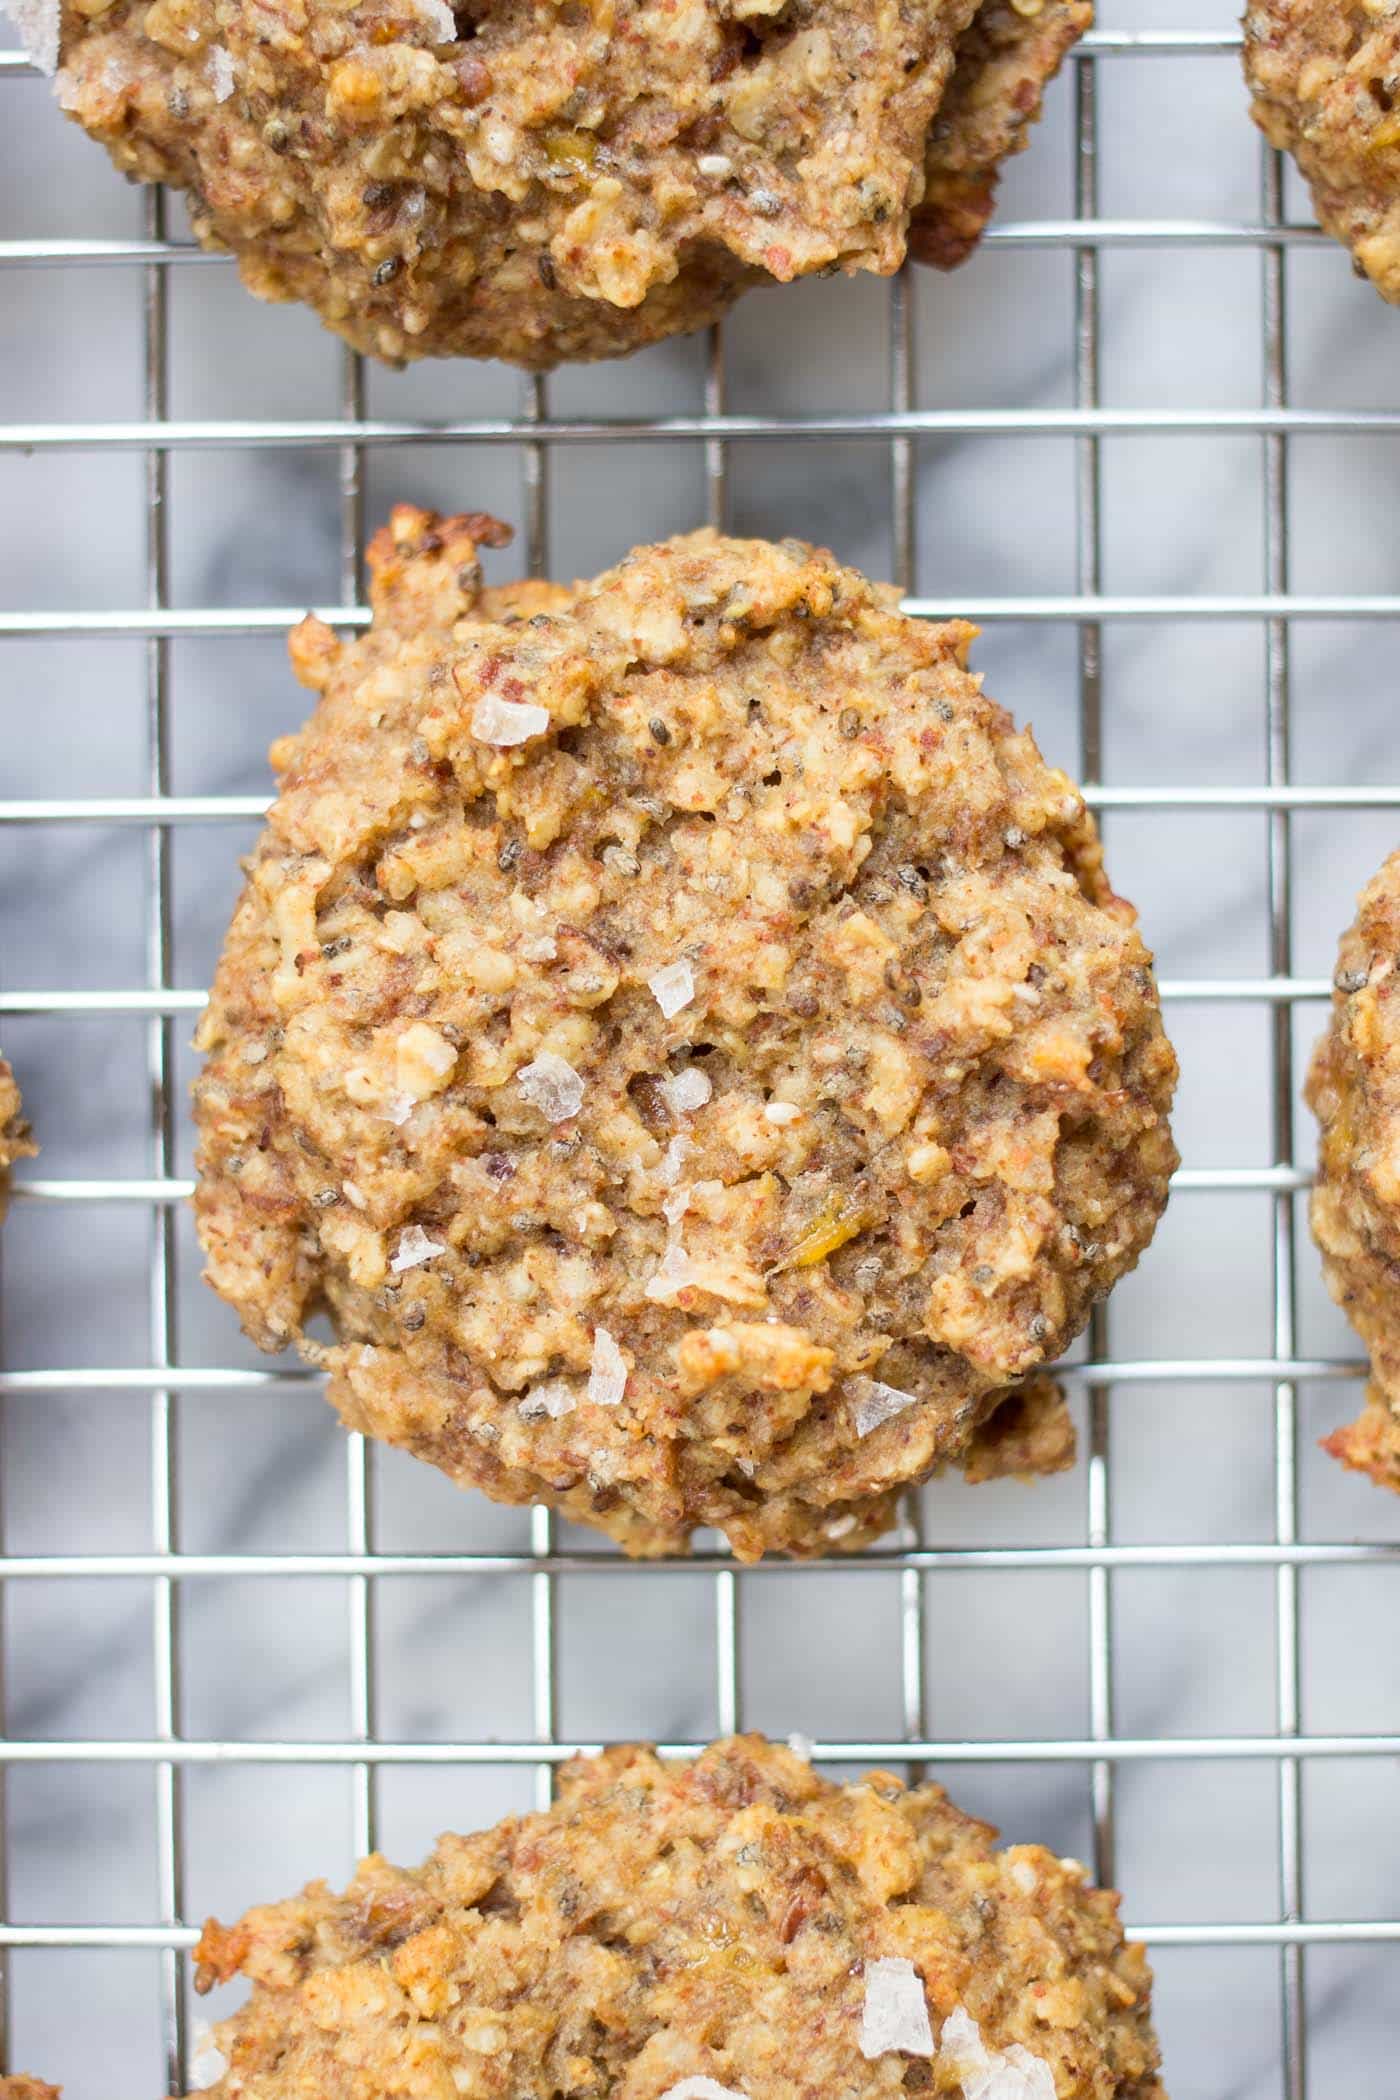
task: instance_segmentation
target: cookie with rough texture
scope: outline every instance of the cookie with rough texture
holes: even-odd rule
[[[1400,13],[1376,0],[1255,0],[1244,17],[1244,59],[1254,118],[1274,147],[1292,153],[1311,190],[1315,209],[1323,229],[1351,249],[1357,267],[1389,302],[1400,302]]]
[[[248,287],[267,299],[303,299],[356,348],[392,361],[427,355],[496,356],[530,367],[609,356],[715,320],[747,286],[831,271],[888,273],[900,266],[913,213],[916,251],[948,264],[971,248],[989,211],[999,160],[1018,149],[1063,51],[1089,20],[1088,0],[935,0],[896,9],[865,0],[553,0],[359,0],[335,8],[314,0],[64,0],[59,100],[130,175],[186,189],[198,238],[233,251]]]
[[[1367,1346],[1372,1374],[1360,1418],[1326,1440],[1323,1447],[1349,1467],[1400,1493],[1400,859],[1400,852],[1391,856],[1360,896],[1357,917],[1340,942],[1329,1028],[1314,1052],[1305,1095],[1321,1126],[1317,1180],[1311,1201],[1311,1221],[1329,1290]]]
[[[1069,50],[1093,24],[1091,0],[985,0],[958,43],[953,74],[930,131],[925,162],[925,192],[910,225],[909,252],[916,260],[947,269],[962,263],[975,247],[991,214],[1003,162],[1026,149],[1030,128],[1040,113],[1043,92]]]
[[[280,790],[249,871],[200,1033],[198,1224],[212,1281],[264,1348],[296,1343],[327,1370],[341,1417],[508,1502],[544,1501],[643,1554],[683,1550],[694,1526],[718,1525],[741,1556],[859,1546],[893,1521],[898,1490],[951,1462],[987,1473],[1067,1464],[1071,1442],[1059,1397],[1035,1386],[1002,1429],[977,1435],[1009,1393],[1055,1358],[1150,1239],[1176,1159],[1166,1121],[1176,1071],[1134,912],[1110,890],[1084,801],[965,669],[972,627],[903,617],[895,595],[801,543],[736,542],[707,531],[638,551],[592,583],[482,591],[474,544],[494,526],[402,508],[370,547],[374,625],[347,645],[313,619],[293,635],[293,664],[322,699],[306,728],[273,747]],[[327,1348],[305,1334],[323,1308],[340,1338]]]
[[[577,2100],[715,2100],[717,2087],[740,2100],[808,2100],[808,2095],[1015,2094],[1021,2100],[1162,2100],[1145,1954],[1121,1936],[1118,1895],[1088,1885],[1083,1867],[1029,1844],[993,1851],[994,1830],[960,1813],[934,1784],[911,1790],[884,1771],[834,1787],[790,1751],[750,1735],[714,1744],[692,1766],[663,1762],[649,1748],[626,1745],[564,1767],[556,1805],[474,1836],[444,1836],[421,1869],[403,1870],[371,1855],[343,1895],[315,1882],[293,1900],[253,1910],[231,1929],[209,1922],[196,1954],[200,1990],[242,1973],[253,1985],[247,2004],[214,2033],[229,2070],[210,2090],[225,2100],[484,2100],[545,2092]]]
[[[0,2077],[0,2100],[61,2100],[61,2089],[28,2074],[14,2074]]]
[[[31,1137],[29,1124],[23,1116],[20,1091],[9,1063],[0,1055],[0,1218],[4,1215],[8,1193],[9,1170],[17,1159],[35,1156],[38,1149]]]

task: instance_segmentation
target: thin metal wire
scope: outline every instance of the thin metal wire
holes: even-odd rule
[[[1281,1736],[1300,1733],[1299,1573],[1295,1564],[1280,1564],[1276,1572],[1276,1716]],[[1290,634],[1286,622],[1272,620],[1265,630],[1266,766],[1270,785],[1286,783],[1290,767]],[[1291,900],[1291,812],[1277,808],[1267,818],[1267,893],[1270,969],[1283,976],[1292,969]],[[1281,2046],[1285,2100],[1307,2100],[1308,2069],[1302,1944],[1294,1942],[1281,1947]],[[1300,1920],[1303,1908],[1301,1770],[1298,1760],[1284,1758],[1278,1768],[1279,1899],[1284,1922]],[[1282,405],[1287,396],[1285,262],[1281,245],[1263,249],[1261,299],[1264,398],[1270,407]],[[1270,593],[1286,594],[1288,586],[1287,481],[1286,437],[1277,431],[1263,439],[1265,584]],[[1297,1337],[1293,1195],[1280,1189],[1273,1198],[1272,1292],[1274,1349],[1281,1358],[1292,1355]],[[1274,1392],[1276,1536],[1282,1545],[1297,1540],[1297,1385],[1281,1379]],[[1271,1015],[1273,1159],[1289,1167],[1294,1159],[1292,1014],[1281,1005]],[[1262,213],[1270,223],[1282,217],[1282,158],[1265,144],[1262,148]]]
[[[915,1741],[929,1733],[924,1577],[919,1567],[906,1563],[901,1579],[901,1682],[905,1734]],[[917,584],[917,465],[913,438],[897,434],[890,439],[891,536],[894,579],[903,597],[912,596]],[[906,418],[913,404],[915,370],[914,291],[911,268],[906,264],[891,282],[889,308],[889,385],[891,414]],[[922,1501],[916,1491],[904,1496],[901,1525],[901,1546],[916,1550],[923,1542]],[[912,1781],[924,1778],[924,1766],[914,1761],[909,1768]]]
[[[1102,1743],[1113,1735],[1112,1600],[1108,1567],[1101,1563],[1090,1566],[1087,1579],[1088,1689],[1091,1734]],[[1099,596],[1102,585],[1100,438],[1088,432],[1077,440],[1077,515],[1076,586],[1081,596]],[[1075,257],[1075,400],[1079,409],[1096,408],[1099,394],[1100,322],[1098,255],[1086,244]],[[1103,769],[1102,627],[1098,621],[1086,621],[1079,629],[1078,652],[1081,773],[1086,783],[1097,784]],[[1110,1536],[1111,1390],[1103,1384],[1088,1395],[1089,1445],[1086,1468],[1087,1533],[1091,1546],[1105,1546]],[[1082,56],[1075,60],[1076,209],[1080,218],[1094,218],[1098,201],[1096,59]],[[1089,1771],[1095,1879],[1104,1887],[1116,1884],[1114,1769],[1107,1757],[1097,1757]],[[1092,1311],[1087,1339],[1091,1355],[1106,1359],[1111,1355],[1108,1310],[1100,1304]]]
[[[714,1651],[716,1724],[718,1735],[737,1733],[741,1725],[742,1686],[741,1605],[738,1576],[732,1566],[718,1569],[714,1581],[715,1645]],[[728,521],[728,463],[726,441],[721,437],[708,437],[704,449],[707,522],[717,530],[724,530]],[[704,395],[705,418],[708,425],[723,417],[725,401],[725,350],[722,324],[717,323],[708,331]]]
[[[1293,1152],[1291,1015],[1295,1005],[1328,997],[1328,982],[1294,975],[1290,934],[1290,824],[1294,812],[1400,808],[1400,785],[1295,784],[1288,769],[1289,642],[1296,621],[1400,619],[1400,595],[1295,593],[1288,574],[1288,447],[1352,435],[1400,438],[1400,410],[1296,409],[1286,398],[1285,257],[1319,243],[1317,228],[1283,221],[1279,161],[1266,154],[1258,222],[1100,218],[1095,177],[1096,102],[1105,61],[1233,54],[1237,31],[1094,31],[1077,53],[1074,216],[993,228],[991,246],[1064,252],[1075,273],[1075,396],[1072,408],[920,409],[914,398],[913,300],[906,278],[890,285],[889,408],[799,417],[729,414],[720,332],[710,338],[702,413],[651,419],[551,417],[543,381],[527,381],[515,416],[418,422],[368,415],[362,366],[346,355],[339,417],[308,421],[169,418],[166,309],[171,269],[225,263],[167,235],[161,193],[150,192],[141,240],[0,241],[0,267],[128,267],[140,272],[146,331],[146,398],[132,421],[0,424],[0,452],[135,452],[145,457],[146,603],[70,612],[0,611],[0,636],[139,637],[147,643],[147,777],[143,795],[0,801],[0,824],[139,826],[147,833],[147,966],[142,986],[21,988],[0,995],[0,1014],[133,1017],[143,1023],[151,1098],[148,1174],[100,1179],[31,1175],[13,1190],[19,1203],[150,1206],[150,1363],[0,1371],[0,1404],[73,1392],[149,1394],[153,1512],[149,1552],[0,1555],[0,1583],[129,1578],[150,1583],[155,1613],[155,1712],[150,1740],[0,1741],[0,1909],[7,1915],[3,1787],[14,1764],[134,1764],[150,1769],[156,1790],[156,1920],[121,1924],[0,1924],[0,2062],[10,1948],[147,1948],[159,1953],[163,2043],[170,2090],[182,2089],[186,2058],[179,1959],[196,1935],[184,1916],[182,1791],[187,1768],[215,1763],[346,1768],[357,1851],[374,1843],[377,1775],[388,1766],[501,1765],[535,1770],[537,1799],[547,1801],[559,1762],[586,1747],[559,1732],[557,1579],[572,1572],[630,1577],[626,1564],[599,1549],[560,1550],[549,1512],[534,1513],[526,1552],[378,1554],[374,1547],[372,1455],[359,1437],[347,1444],[345,1550],[196,1555],[179,1547],[176,1434],[179,1395],[230,1400],[279,1389],[315,1397],[316,1373],[180,1366],[175,1325],[174,1211],[190,1187],[175,1171],[172,1026],[203,1006],[203,990],[172,986],[170,870],[174,826],[257,823],[263,797],[173,795],[168,756],[172,638],[281,631],[303,607],[171,607],[167,558],[168,459],[174,451],[333,450],[340,466],[340,604],[319,609],[333,625],[361,627],[364,465],[370,448],[462,441],[519,448],[529,573],[547,574],[551,448],[617,442],[701,445],[710,520],[723,525],[732,446],[852,440],[889,447],[893,571],[912,614],[1078,627],[1082,776],[1096,810],[1229,811],[1260,818],[1268,872],[1269,954],[1263,974],[1164,981],[1170,1003],[1250,1001],[1270,1009],[1273,1119],[1269,1162],[1181,1169],[1175,1194],[1256,1193],[1271,1215],[1273,1297],[1270,1353],[1252,1358],[1115,1359],[1106,1320],[1090,1329],[1087,1359],[1062,1371],[1089,1399],[1086,1543],[1077,1546],[931,1547],[912,1520],[893,1544],[851,1557],[847,1573],[900,1577],[902,1736],[817,1743],[818,1758],[923,1764],[1050,1762],[1082,1767],[1090,1780],[1096,1872],[1113,1879],[1115,1774],[1124,1763],[1261,1760],[1277,1768],[1278,1918],[1130,1927],[1154,1946],[1277,1948],[1281,1969],[1283,2096],[1307,2100],[1305,1947],[1400,1943],[1400,1919],[1307,1919],[1300,1773],[1306,1761],[1400,1756],[1400,1736],[1302,1732],[1298,1584],[1308,1566],[1400,1567],[1400,1544],[1299,1539],[1296,1456],[1298,1382],[1358,1378],[1360,1360],[1298,1356],[1293,1201],[1312,1179]],[[1120,1569],[1272,1569],[1277,1611],[1274,1731],[1254,1736],[1128,1738],[1115,1733],[1111,1599]],[[245,1577],[339,1579],[347,1594],[351,1692],[345,1738],[318,1742],[191,1739],[180,1735],[180,1605],[185,1583]],[[1082,1570],[1087,1585],[1088,1729],[1084,1738],[940,1740],[931,1732],[925,1670],[927,1586],[949,1572]],[[1261,624],[1267,673],[1265,778],[1238,786],[1103,785],[1102,639],[1108,623],[1181,620]],[[1261,254],[1263,390],[1257,409],[1112,409],[1099,401],[1100,255],[1112,249],[1248,248]],[[531,1578],[533,1707],[529,1738],[455,1744],[379,1739],[373,1601],[384,1579],[469,1575]],[[1206,597],[1104,591],[1099,484],[1102,440],[1124,435],[1253,437],[1261,448],[1264,501],[1263,590]],[[1078,529],[1073,593],[955,601],[920,595],[915,543],[918,439],[1071,438],[1077,457]],[[1114,1543],[1109,1398],[1209,1380],[1223,1392],[1268,1386],[1274,1397],[1274,1537],[1259,1541]],[[809,1564],[737,1570],[726,1553],[651,1562],[647,1572],[714,1576],[716,1712],[722,1731],[741,1721],[741,1602],[748,1583],[813,1571]],[[1,53],[0,81],[28,75],[22,55]]]
[[[536,1567],[531,1579],[533,1723],[536,1742],[545,1746],[554,1740],[557,1723],[558,1667],[556,1632],[556,1576],[546,1564],[554,1553],[555,1527],[552,1510],[539,1505],[531,1511],[530,1544]],[[545,578],[549,570],[549,457],[545,443],[532,440],[522,449],[522,487],[528,575]],[[549,411],[545,381],[537,374],[524,380],[522,414],[528,427],[544,422]],[[535,1806],[547,1809],[554,1793],[554,1765],[543,1757],[535,1768]]]
[[[169,1557],[178,1545],[177,1394],[164,1385],[152,1393],[150,1406],[152,1525],[156,1554]],[[183,1914],[183,1774],[167,1756],[154,1766],[158,1903],[163,1921],[173,1925]],[[164,1572],[153,1583],[154,1726],[162,1741],[172,1743],[179,1731],[179,1590]],[[149,1238],[148,1329],[154,1361],[163,1371],[176,1361],[173,1212],[166,1206],[152,1211]],[[147,834],[147,983],[157,991],[167,986],[172,970],[171,839],[169,826],[156,823]],[[171,1018],[155,1013],[146,1024],[151,1166],[164,1177],[173,1171],[175,1142],[172,1090],[173,1047]],[[145,495],[146,588],[148,605],[157,609],[167,604],[169,591],[169,461],[158,446],[146,456]],[[146,643],[146,785],[155,798],[169,793],[169,642],[155,636]],[[147,271],[144,289],[145,414],[157,429],[168,409],[168,277],[154,267]],[[161,1956],[161,2012],[166,2076],[172,2093],[185,2085],[186,2044],[182,1977],[173,1950]],[[165,234],[165,192],[154,186],[145,193],[145,224],[153,239]]]
[[[347,1581],[349,1731],[355,1741],[370,1742],[377,1728],[375,1589],[369,1573],[356,1573]],[[339,457],[341,597],[348,607],[357,603],[362,593],[365,527],[363,446],[353,441],[344,445]],[[372,1558],[373,1462],[370,1441],[362,1432],[351,1431],[346,1440],[346,1534],[349,1553]],[[351,1839],[354,1855],[361,1858],[376,1848],[378,1816],[377,1773],[373,1763],[360,1762],[351,1775]],[[352,426],[363,421],[365,408],[365,370],[363,358],[346,348],[341,359],[342,410],[345,422]]]

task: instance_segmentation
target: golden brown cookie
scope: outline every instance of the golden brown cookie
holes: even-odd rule
[[[14,2074],[0,2077],[0,2100],[61,2100],[61,2089],[28,2074]]]
[[[60,101],[130,175],[187,189],[195,232],[208,245],[232,249],[248,286],[266,299],[303,299],[356,348],[392,361],[427,355],[497,356],[530,367],[613,355],[714,320],[748,286],[834,270],[890,273],[901,263],[913,213],[918,251],[946,264],[968,252],[988,214],[999,160],[1019,147],[1064,49],[1090,18],[1086,0],[984,0],[934,0],[894,9],[870,0],[568,0],[468,0],[358,0],[342,8],[296,0],[66,0],[62,13]]]
[[[1015,1386],[1055,1358],[1150,1239],[1176,1159],[1166,1121],[1176,1070],[1134,913],[1109,887],[1083,799],[965,670],[971,626],[905,618],[894,594],[799,542],[739,542],[705,532],[640,550],[591,584],[482,592],[474,545],[491,523],[400,509],[370,547],[374,626],[349,645],[311,619],[292,638],[298,674],[323,697],[307,727],[273,748],[281,788],[247,878],[200,1034],[198,1222],[211,1280],[264,1348],[295,1342],[328,1372],[341,1417],[507,1502],[545,1501],[641,1554],[684,1550],[694,1526],[718,1525],[741,1556],[858,1547],[892,1522],[898,1490],[950,1462],[987,1475],[1068,1462],[1069,1430],[1058,1395],[1037,1387],[1004,1430],[979,1431]],[[341,1338],[329,1349],[306,1340],[307,1320],[325,1306]]]
[[[17,1159],[35,1156],[38,1149],[31,1136],[29,1123],[23,1117],[20,1091],[9,1063],[0,1055],[0,1218],[4,1217],[8,1194],[9,1170]]]
[[[1400,973],[1400,859],[1392,855],[1360,895],[1357,918],[1340,940],[1329,1028],[1314,1052],[1305,1094],[1321,1125],[1317,1181],[1311,1202],[1311,1222],[1331,1296],[1346,1313],[1370,1353],[1372,1378],[1361,1417],[1326,1440],[1324,1448],[1347,1465],[1400,1493]]]
[[[245,1975],[251,1998],[214,2035],[230,2066],[217,2100],[497,2100],[497,2095],[550,2093],[582,2100],[805,2100],[814,2093],[883,2095],[1015,2092],[1026,2100],[1163,2100],[1144,1951],[1122,1939],[1116,1894],[1089,1886],[1082,1867],[1031,1844],[993,1851],[994,1830],[958,1812],[937,1785],[908,1790],[888,1772],[834,1787],[791,1752],[751,1735],[714,1744],[693,1765],[665,1764],[649,1748],[626,1745],[564,1767],[559,1801],[547,1813],[507,1819],[486,1834],[444,1837],[421,1869],[403,1871],[372,1855],[343,1895],[314,1882],[296,1899],[251,1911],[232,1929],[209,1922],[197,1952],[199,1989]]]
[[[1075,42],[1093,25],[1091,0],[985,0],[957,45],[954,70],[930,131],[925,160],[926,188],[910,225],[909,252],[917,260],[947,269],[964,261],[978,243],[993,208],[1002,164],[1026,148],[1032,123],[1039,117],[1044,89]]]
[[[1400,302],[1400,14],[1371,0],[1253,0],[1244,17],[1244,59],[1255,119],[1273,146],[1292,153],[1310,188],[1318,218],[1326,231],[1351,249],[1357,266],[1388,301]]]

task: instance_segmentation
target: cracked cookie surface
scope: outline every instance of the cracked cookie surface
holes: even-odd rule
[[[993,1851],[994,1830],[961,1814],[934,1784],[910,1790],[886,1772],[834,1787],[790,1751],[747,1736],[713,1744],[692,1766],[664,1762],[646,1747],[622,1746],[563,1768],[559,1800],[547,1813],[511,1818],[479,1836],[445,1836],[421,1869],[402,1870],[372,1856],[341,1895],[316,1882],[295,1899],[251,1911],[231,1929],[210,1922],[197,1951],[201,1989],[243,1974],[253,1995],[214,2036],[230,2065],[215,2100],[492,2100],[545,2091],[574,2100],[665,2100],[723,2090],[741,2100],[805,2100],[815,2092],[866,2097],[1012,2091],[1037,2100],[1163,2100],[1144,1951],[1122,1939],[1116,1895],[1088,1885],[1083,1868],[1030,1844]],[[867,2005],[901,1969],[912,1999],[876,2054]]]
[[[374,625],[348,645],[311,619],[292,637],[295,667],[322,699],[306,728],[273,748],[280,783],[199,1031],[197,1215],[211,1280],[265,1348],[295,1342],[328,1372],[341,1417],[507,1502],[544,1501],[643,1554],[684,1550],[694,1527],[718,1525],[741,1556],[859,1547],[893,1522],[897,1492],[951,1462],[980,1478],[1068,1464],[1073,1441],[1060,1399],[1038,1379],[1150,1240],[1176,1159],[1166,1121],[1176,1070],[1133,909],[1111,892],[1083,798],[965,669],[972,627],[903,617],[894,595],[810,547],[694,535],[637,551],[593,583],[482,590],[475,543],[499,527],[402,508],[370,547]],[[331,1347],[307,1340],[307,1320],[327,1308],[339,1336]]]
[[[426,355],[496,356],[530,367],[614,355],[715,320],[748,286],[830,271],[891,273],[903,260],[912,215],[915,252],[948,265],[970,251],[990,210],[999,162],[1023,144],[1046,82],[1091,14],[1086,0],[819,0],[470,0],[454,9],[440,0],[115,0],[107,6],[63,6],[59,101],[129,175],[186,189],[198,238],[233,250],[247,285],[265,299],[303,299],[356,348],[391,361]]]

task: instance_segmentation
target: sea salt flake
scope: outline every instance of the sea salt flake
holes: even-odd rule
[[[450,43],[457,41],[457,30],[453,10],[442,0],[416,0],[416,10],[420,19],[438,32],[435,42]]]
[[[663,1082],[662,1090],[673,1113],[678,1114],[690,1113],[706,1104],[713,1095],[713,1085],[707,1074],[699,1067],[693,1065],[685,1068],[679,1073]]]
[[[802,1112],[798,1105],[783,1100],[774,1100],[766,1104],[763,1112],[766,1121],[779,1126],[790,1124],[799,1118]]]
[[[584,1082],[575,1069],[563,1058],[552,1052],[545,1051],[517,1072],[519,1091],[530,1104],[540,1109],[552,1125],[561,1123],[577,1115],[584,1097]]]
[[[623,1399],[628,1375],[628,1368],[615,1339],[604,1326],[595,1328],[587,1391],[589,1400],[595,1405],[616,1406]]]
[[[235,88],[235,74],[231,56],[225,47],[216,43],[209,48],[207,67],[209,84],[216,102],[222,104],[233,95]]]
[[[982,2039],[978,2023],[959,2005],[944,2020],[940,2034],[938,2054],[940,2065],[946,2065],[960,2081],[966,2100],[1056,2100],[1055,2082],[1049,2066],[1021,2044],[1011,2044],[1005,2052],[989,2050]]]
[[[647,983],[664,1017],[669,1019],[692,1003],[695,997],[695,987],[693,971],[689,962],[684,959],[666,966],[648,976]]]
[[[348,1179],[342,1183],[343,1193],[349,1202],[357,1209],[363,1211],[368,1208],[368,1200],[363,1191],[356,1183]]]
[[[407,1123],[416,1105],[414,1097],[406,1092],[395,1092],[389,1096],[385,1106],[386,1119],[395,1126],[400,1127]]]
[[[867,1390],[857,1398],[854,1410],[855,1425],[859,1437],[864,1438],[885,1423],[917,1404],[918,1396],[872,1379]]]
[[[471,731],[475,739],[496,747],[514,747],[546,732],[551,724],[547,709],[534,704],[510,702],[489,694],[478,701],[471,718]]]
[[[214,2040],[212,2029],[207,2022],[199,2020],[195,2023],[193,2035],[193,2049],[190,2062],[190,2077],[193,2090],[201,2091],[215,2084],[228,2070],[227,2062]]]
[[[786,1739],[791,1752],[804,1762],[811,1763],[814,1746],[811,1738],[800,1732],[791,1732]]]
[[[861,2053],[869,2060],[894,2052],[931,2058],[934,2048],[922,1977],[911,1961],[897,1957],[876,1959],[865,1966],[865,1993],[860,2040]]]
[[[692,1141],[688,1137],[678,1134],[670,1139],[663,1155],[658,1175],[664,1186],[670,1186],[678,1181],[685,1160],[693,1149]]]
[[[855,1514],[848,1512],[828,1523],[825,1527],[825,1533],[829,1540],[838,1540],[849,1535],[857,1526],[858,1520]]]
[[[697,163],[698,171],[705,176],[715,178],[725,178],[733,172],[733,162],[728,156],[720,154],[708,154],[700,156]]]
[[[697,1279],[696,1265],[678,1240],[673,1240],[667,1246],[657,1268],[644,1286],[644,1296],[654,1302],[668,1303]]]
[[[528,961],[550,961],[557,957],[557,943],[552,935],[546,934],[522,943],[520,951],[522,958]]]
[[[445,1244],[432,1240],[420,1226],[413,1225],[406,1228],[400,1238],[398,1248],[389,1265],[392,1272],[398,1274],[421,1265],[447,1251]]]
[[[659,2100],[747,2100],[743,2093],[727,2088],[705,2075],[691,2075],[682,2079],[659,2096]]]
[[[1017,1860],[1010,1863],[1010,1876],[1019,1890],[1028,1895],[1034,1892],[1039,1884],[1039,1878],[1034,1868],[1027,1861]]]
[[[661,1202],[662,1215],[674,1229],[689,1209],[691,1192],[689,1188],[683,1185],[678,1185]]]
[[[57,72],[60,47],[60,0],[0,0],[0,6],[7,13],[19,33],[27,56],[40,72],[50,76]]]
[[[577,1398],[573,1390],[563,1380],[552,1380],[535,1387],[518,1403],[517,1412],[524,1421],[538,1421],[546,1418],[557,1419],[574,1411],[577,1406]]]

